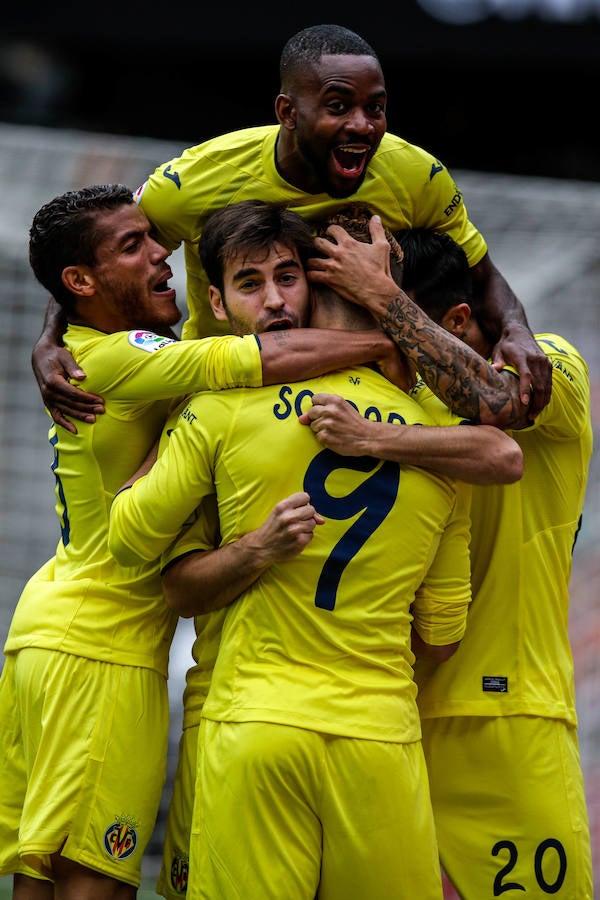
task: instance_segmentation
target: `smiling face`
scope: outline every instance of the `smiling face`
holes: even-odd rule
[[[223,273],[224,293],[211,284],[209,291],[211,305],[216,318],[228,321],[234,334],[239,335],[302,327],[306,327],[310,309],[310,288],[297,250],[278,242],[265,251],[242,252],[233,256],[227,262]]]
[[[305,68],[296,79],[293,94],[278,96],[277,107],[280,124],[293,137],[294,149],[286,154],[285,145],[278,159],[281,174],[297,186],[314,193],[320,191],[337,198],[346,198],[356,192],[364,179],[367,167],[386,130],[386,92],[383,74],[378,61],[369,55],[323,55],[317,64]],[[283,99],[286,95],[288,103],[287,108]]]
[[[69,266],[63,273],[63,278],[77,298],[75,320],[110,333],[117,331],[140,328],[161,333],[179,321],[181,314],[175,302],[176,292],[166,284],[173,274],[166,262],[169,252],[152,238],[148,219],[134,203],[97,214],[95,222],[97,238],[94,266]]]

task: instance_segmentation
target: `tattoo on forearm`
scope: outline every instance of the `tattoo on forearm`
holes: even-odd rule
[[[496,415],[508,406],[514,411],[514,398],[499,376],[483,358],[465,343],[434,323],[419,307],[404,295],[400,294],[389,305],[386,314],[380,317],[380,326],[414,363],[427,385],[439,397],[457,414],[477,422],[481,421],[482,410],[487,409]]]
[[[288,345],[290,342],[290,334],[289,330],[284,330],[282,331],[270,331],[269,334],[273,336],[273,340],[277,345],[284,346]]]

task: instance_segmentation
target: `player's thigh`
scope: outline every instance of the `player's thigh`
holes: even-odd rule
[[[49,889],[47,881],[42,881],[38,886],[37,881],[29,881],[39,877],[35,870],[28,866],[20,859],[18,849],[19,831],[22,811],[27,789],[27,775],[21,725],[20,707],[15,679],[15,655],[10,654],[5,659],[0,680],[0,877],[19,873],[26,878],[17,878],[17,885],[15,889],[20,897],[26,896],[27,891],[39,891],[41,895]]]
[[[203,719],[198,751],[199,774],[192,828],[188,898],[266,900],[313,900],[318,882],[321,857],[321,828],[317,810],[323,755],[323,740],[317,733],[293,727],[263,723],[219,723]]]
[[[442,893],[437,847],[424,758],[420,742],[405,744],[331,737],[327,741],[326,785],[322,807],[323,855],[319,900],[346,900],[350,897],[359,897],[363,900],[415,900],[417,884],[419,900],[440,900]]]
[[[158,894],[170,900],[177,900],[186,894],[189,870],[190,836],[197,767],[197,750],[199,725],[183,729],[179,743],[178,757],[165,828],[162,863],[156,889]]]
[[[524,716],[502,717],[458,717],[423,721],[423,732],[442,864],[464,900],[489,900],[511,889],[541,900],[552,893],[562,900],[585,900],[592,897],[592,883],[590,841],[576,731],[555,720]]]
[[[28,786],[21,824],[20,851],[25,860],[43,874],[50,874],[50,856],[60,848],[64,857],[134,886],[140,883],[142,855],[154,828],[165,776],[168,729],[168,696],[164,677],[151,670],[105,663],[51,651],[29,649],[19,654],[17,681],[22,702],[25,755],[28,762]]]

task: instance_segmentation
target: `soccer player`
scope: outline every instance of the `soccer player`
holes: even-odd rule
[[[521,394],[533,417],[548,403],[551,381],[549,362],[534,341],[521,303],[489,256],[486,242],[468,218],[461,190],[443,164],[430,153],[387,131],[385,81],[376,52],[363,38],[341,25],[327,24],[304,28],[288,40],[280,56],[280,92],[275,99],[276,124],[249,128],[222,135],[185,150],[181,156],[159,165],[137,192],[136,198],[154,225],[159,240],[172,250],[184,243],[187,275],[187,298],[190,317],[183,327],[184,338],[217,333],[207,300],[208,281],[195,248],[207,217],[219,207],[249,198],[283,203],[312,222],[326,217],[351,199],[370,206],[392,230],[425,225],[450,233],[465,249],[477,289],[485,301],[486,327],[497,343],[493,356],[499,365],[511,361],[520,372]],[[64,371],[80,379],[84,374],[56,347],[58,323],[52,318],[33,352],[34,369],[44,400],[62,425],[68,421],[56,408],[81,419],[83,402],[90,400],[89,416],[101,409],[99,398],[73,391],[64,380]]]
[[[153,829],[164,779],[168,720],[166,681],[169,647],[177,618],[163,602],[158,564],[124,568],[116,563],[107,546],[108,513],[112,495],[156,441],[172,403],[193,389],[217,389],[241,385],[256,386],[287,373],[323,371],[323,365],[340,366],[357,352],[364,359],[396,349],[377,329],[357,335],[353,352],[345,340],[332,342],[326,333],[298,331],[269,334],[178,342],[168,335],[180,316],[169,281],[168,252],[150,236],[150,224],[125,185],[101,185],[65,193],[44,205],[34,218],[30,234],[30,262],[37,278],[63,308],[70,322],[64,340],[77,361],[88,367],[90,384],[105,396],[108,410],[95,424],[83,425],[76,434],[54,425],[50,430],[61,537],[56,553],[27,583],[17,604],[4,649],[6,655],[0,685],[0,875],[15,874],[15,897],[42,900],[57,895],[97,900],[134,897],[140,878],[141,857]],[[302,262],[312,247],[310,229],[294,215],[285,278],[294,284],[299,273],[303,303],[307,286]],[[275,316],[275,326],[289,326],[289,318]]]
[[[316,385],[311,381],[294,388],[286,384],[253,402],[248,392],[227,392],[232,402],[212,408],[208,395],[196,395],[164,429],[159,459],[148,476],[114,498],[109,545],[128,564],[166,549],[204,497],[217,500],[221,547],[212,554],[199,554],[187,531],[164,574],[167,597],[183,615],[191,615],[213,595],[221,604],[243,595],[224,611],[218,658],[203,716],[198,785],[200,817],[196,819],[188,896],[232,896],[313,897],[321,876],[321,896],[413,897],[416,882],[423,897],[440,897],[441,889],[427,812],[426,775],[420,764],[410,671],[410,615],[439,660],[452,651],[462,629],[468,596],[464,493],[451,480],[408,466],[387,471],[371,458],[347,463],[320,451],[309,430],[298,426],[297,418]],[[268,272],[279,254],[244,242],[241,228],[247,226],[246,242],[261,231],[246,214],[259,213],[262,205],[248,202],[214,214],[200,242],[216,313],[228,316],[234,330],[252,319],[269,284]],[[428,417],[373,370],[365,368],[336,373],[330,382],[373,416],[427,423]],[[303,551],[290,559],[266,554],[256,534],[280,496],[279,515],[305,510],[297,530],[306,536]],[[332,773],[322,799],[313,784],[323,753]],[[177,880],[174,891],[185,884],[185,852],[165,867]],[[362,823],[370,839],[338,826],[345,817]],[[423,495],[395,502],[415,486]],[[320,504],[327,522],[314,530]],[[221,760],[228,772],[206,769]],[[408,755],[416,769],[406,781]],[[214,747],[224,738],[236,746]],[[383,564],[382,551],[395,565]],[[419,427],[410,432],[441,431]]]
[[[538,899],[552,894],[570,900],[591,900],[593,891],[590,837],[578,743],[573,664],[568,632],[569,588],[573,548],[581,523],[592,444],[588,367],[575,347],[559,334],[540,334],[535,337],[553,365],[552,400],[532,424],[519,401],[517,379],[507,370],[498,374],[502,380],[495,407],[491,393],[484,403],[473,393],[470,403],[512,433],[523,451],[524,478],[510,485],[473,488],[471,555],[473,597],[465,635],[457,653],[442,667],[433,667],[419,658],[415,674],[442,864],[462,899],[474,900],[516,891]],[[429,316],[487,359],[492,345],[481,329],[464,253],[449,236],[419,228],[398,236],[404,252],[404,288]],[[337,408],[327,398],[311,415],[324,445],[339,452],[362,452],[394,460],[394,435],[380,424],[363,422],[352,410]],[[339,244],[331,249],[336,258],[335,286],[350,268],[363,288],[366,280],[381,300],[368,305],[378,309],[382,323],[406,351],[404,318],[411,311],[391,285],[374,284],[378,265],[359,267],[359,257],[375,251],[351,243],[338,231]],[[382,230],[374,225],[380,246],[384,249]]]
[[[165,595],[183,615],[203,614],[195,617],[196,637],[192,651],[195,663],[187,672],[183,706],[183,725],[178,760],[165,830],[163,861],[157,884],[157,892],[170,900],[175,900],[185,892],[189,873],[189,842],[196,770],[197,738],[201,714],[218,648],[225,609],[206,614],[203,604],[210,592],[217,595],[222,603],[230,602],[271,564],[278,559],[287,542],[280,529],[296,525],[290,518],[293,507],[289,500],[278,505],[258,530],[211,553],[219,545],[218,516],[211,496],[201,504],[202,514],[162,558]],[[241,335],[247,329],[260,330],[263,316],[259,305],[251,304],[249,287],[242,293],[236,279],[230,277],[229,253],[221,252],[223,220],[227,223],[228,246],[249,248],[250,235],[259,235],[260,246],[256,248],[260,263],[252,277],[268,279],[269,271],[266,249],[261,246],[269,238],[261,203],[241,203],[229,210],[216,214],[207,228],[200,246],[213,284],[211,291],[213,313],[220,317],[227,316],[232,331]],[[468,481],[511,480],[520,476],[520,460],[509,459],[511,449],[508,444],[497,447],[500,436],[496,429],[449,428],[442,437],[437,428],[423,429],[404,426],[404,461],[439,469]],[[316,312],[313,305],[311,324],[329,328],[333,326],[339,300],[334,296],[325,297],[321,289]],[[218,573],[227,573],[227,582],[220,581],[209,591],[208,586]],[[363,320],[365,328],[372,319],[368,315]],[[233,578],[243,572],[243,583]],[[255,284],[253,294],[259,293]]]

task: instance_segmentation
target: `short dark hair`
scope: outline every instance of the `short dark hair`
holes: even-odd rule
[[[473,305],[473,285],[469,264],[464,251],[448,233],[425,228],[415,228],[395,232],[395,236],[403,251],[403,271],[402,286],[405,291],[411,291],[415,301],[427,314],[430,318],[438,323],[449,308],[463,302]]]
[[[327,228],[331,225],[338,225],[342,227],[356,240],[367,243],[372,242],[369,226],[369,221],[373,214],[365,204],[358,202],[354,202],[332,214],[323,221],[317,224],[317,235],[331,239],[327,232]],[[402,276],[403,266],[403,251],[392,232],[387,227],[383,226],[386,237],[390,246],[390,264],[391,274],[400,288],[403,282]]]
[[[288,87],[299,67],[318,62],[323,55],[360,55],[373,57],[379,64],[379,59],[373,48],[361,36],[344,26],[333,24],[321,24],[307,27],[298,32],[289,39],[284,46],[280,58],[280,81],[282,93]]]
[[[267,256],[274,243],[280,243],[291,249],[296,249],[303,266],[314,252],[313,237],[310,226],[300,215],[279,204],[256,200],[246,200],[227,206],[213,213],[207,220],[203,228],[198,247],[201,259],[210,283],[223,292],[224,287],[223,276],[226,263],[239,253],[254,253],[262,250]]]
[[[49,293],[68,311],[73,309],[73,296],[62,282],[62,272],[68,266],[81,264],[93,266],[96,261],[97,234],[96,221],[98,213],[112,210],[120,206],[135,203],[131,189],[121,184],[91,185],[90,186],[66,192],[56,197],[41,207],[35,215],[29,233],[29,256],[30,264],[36,278]]]

